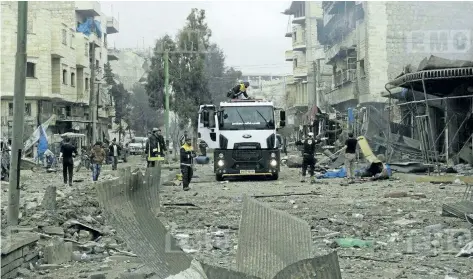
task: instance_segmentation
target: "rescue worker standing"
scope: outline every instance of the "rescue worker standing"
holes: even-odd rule
[[[146,143],[146,148],[145,148],[147,156],[147,167],[155,167],[156,161],[160,161],[164,160],[164,153],[166,150],[165,141],[164,143],[164,138],[160,133],[161,130],[157,128],[153,128],[153,130],[151,136],[149,136],[148,140]]]
[[[185,143],[185,144],[181,146],[180,153],[180,165],[181,169],[183,186],[183,190],[186,191],[190,190],[189,184],[190,184],[193,174],[193,158],[197,156],[193,149],[192,144],[191,138],[186,138]]]
[[[318,141],[317,139],[314,139],[312,131],[308,133],[308,138],[305,139],[303,143],[303,154],[302,167],[302,175],[301,182],[305,182],[306,173],[308,167],[311,181],[311,183],[315,182],[314,171],[315,173],[315,165],[316,161],[314,155],[315,157],[315,148]]]
[[[231,98],[232,99],[243,99],[243,95],[245,100],[246,99],[248,98],[247,90],[250,85],[249,82],[245,81],[247,82],[242,82],[234,87],[227,93],[227,97]]]

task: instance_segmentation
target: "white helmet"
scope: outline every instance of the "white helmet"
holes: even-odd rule
[[[314,135],[314,133],[313,132],[309,132],[308,135],[309,137],[313,137]]]

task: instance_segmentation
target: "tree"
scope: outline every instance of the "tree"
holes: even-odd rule
[[[151,60],[151,64],[148,72],[147,81],[145,87],[149,100],[150,106],[156,109],[164,109],[164,50],[170,50],[169,61],[169,75],[170,79],[168,83],[172,84],[176,76],[175,69],[178,62],[178,58],[176,52],[176,45],[169,35],[165,35],[165,36],[157,40]]]
[[[205,10],[192,9],[191,12],[187,18],[187,22],[184,28],[178,33],[177,44],[181,53],[180,53],[177,66],[174,79],[172,84],[174,94],[172,108],[182,121],[191,121],[195,128],[197,123],[197,113],[200,104],[211,102],[211,96],[208,87],[208,78],[205,71],[206,52],[210,45],[209,40],[211,35],[211,31],[205,22]]]
[[[131,105],[131,111],[128,123],[130,128],[134,131],[137,135],[146,136],[147,132],[148,131],[155,127],[159,127],[163,125],[162,116],[162,110],[157,110],[151,107],[150,104],[148,95],[144,86],[137,83],[132,88],[132,93],[130,101]]]

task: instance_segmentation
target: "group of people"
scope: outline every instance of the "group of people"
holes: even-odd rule
[[[89,156],[91,164],[92,176],[92,181],[97,181],[101,172],[101,168],[109,155],[112,163],[112,170],[117,170],[118,159],[120,155],[121,149],[120,145],[118,145],[116,139],[113,139],[110,145],[104,145],[102,142],[98,141],[93,145],[89,152]],[[60,149],[59,160],[62,161],[63,171],[63,180],[66,185],[72,186],[74,167],[74,159],[78,154],[77,147],[71,143],[71,139],[66,137],[62,143]]]
[[[183,190],[187,192],[190,188],[189,185],[192,179],[193,173],[193,161],[196,156],[192,144],[192,139],[188,135],[186,131],[180,139],[181,144],[180,151],[180,166],[182,177]],[[164,160],[165,154],[168,149],[167,148],[161,129],[153,128],[151,135],[149,135],[146,144],[145,150],[147,158],[147,167],[155,167],[157,161],[161,161]]]
[[[312,184],[315,180],[315,166],[316,162],[315,155],[316,145],[321,143],[321,135],[319,134],[314,139],[314,134],[310,131],[307,138],[301,143],[302,147],[302,173],[301,182],[305,182],[306,178],[307,170],[309,170],[310,180]],[[356,150],[358,142],[352,133],[348,133],[348,138],[345,142],[345,146],[342,148],[345,152],[345,165],[348,181],[353,182],[355,173],[354,170],[355,165],[354,164],[356,157]]]

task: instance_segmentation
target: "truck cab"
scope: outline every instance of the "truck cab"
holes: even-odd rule
[[[200,105],[198,124],[199,139],[205,141],[210,149],[214,149],[214,171],[217,181],[222,181],[225,177],[240,176],[267,176],[273,179],[278,179],[280,168],[280,152],[276,132],[278,127],[283,127],[285,123],[285,113],[281,110],[279,116],[280,122],[278,126],[275,120],[276,110],[272,102],[261,100],[233,100],[229,102],[222,102],[219,107],[212,105]]]

